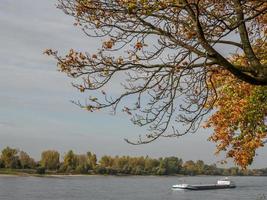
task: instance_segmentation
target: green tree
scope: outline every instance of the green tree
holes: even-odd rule
[[[145,164],[144,169],[148,174],[156,174],[158,169],[159,164],[160,162],[156,159],[149,158],[148,155],[145,160]]]
[[[77,162],[76,171],[76,172],[81,173],[88,173],[88,171],[90,168],[87,157],[87,155],[82,154],[80,155],[76,155]]]
[[[196,173],[199,174],[204,174],[205,172],[205,167],[206,167],[204,162],[201,160],[197,160],[195,164],[196,169]]]
[[[43,151],[41,155],[41,160],[40,162],[42,167],[46,168],[44,169],[54,170],[58,169],[60,162],[59,160],[60,156],[59,152],[58,152],[54,150],[46,150],[48,151]]]
[[[110,156],[104,155],[100,160],[99,162],[100,166],[108,168],[106,167],[112,167],[114,162],[114,159]]]
[[[18,154],[18,150],[17,149],[9,148],[11,147],[6,147],[6,148],[2,150],[1,159],[5,168],[19,168],[20,166]]]
[[[36,164],[33,158],[31,158],[26,152],[22,151],[21,151],[19,153],[19,159],[21,167],[21,168],[25,169],[28,168],[32,169],[35,168]]]
[[[70,172],[74,170],[77,166],[77,160],[76,156],[72,150],[68,151],[67,153],[64,157],[63,166],[64,166],[64,170],[68,172]]]
[[[159,166],[157,171],[157,175],[167,175],[166,163],[163,158],[159,158]]]
[[[242,175],[240,172],[239,168],[237,167],[233,167],[229,168],[229,175],[234,176]]]
[[[2,159],[0,157],[0,168],[4,168],[4,163]]]
[[[86,156],[87,154],[87,164],[89,165],[89,169],[92,170],[94,170],[96,168],[97,162],[97,158],[96,154],[90,153],[92,152],[87,152]]]
[[[46,170],[44,167],[40,167],[40,166],[36,168],[36,173],[41,175],[45,174]]]
[[[197,173],[197,171],[196,166],[194,161],[190,160],[188,161],[186,161],[183,165],[183,169],[185,174],[190,175],[196,175]]]
[[[205,169],[204,174],[207,175],[220,175],[221,173],[217,167],[216,164],[211,164],[213,165],[205,165]]]
[[[176,174],[180,173],[180,170],[181,172],[183,162],[182,159],[180,159],[176,157],[168,157],[164,159],[166,169],[166,173],[169,174]]]
[[[119,173],[128,174],[132,171],[131,170],[129,167],[130,163],[129,162],[129,158],[128,156],[124,156],[120,157],[116,156],[114,162],[114,167]]]

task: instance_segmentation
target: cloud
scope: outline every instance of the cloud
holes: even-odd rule
[[[6,128],[12,128],[16,127],[15,123],[10,122],[0,121],[0,127],[1,129]]]

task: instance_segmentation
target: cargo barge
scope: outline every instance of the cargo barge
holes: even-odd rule
[[[224,178],[226,179],[218,180],[216,184],[200,184],[196,185],[184,184],[180,184],[174,185],[173,184],[172,189],[177,190],[207,190],[218,189],[222,189],[235,188],[236,186],[232,180],[231,182],[228,178]]]

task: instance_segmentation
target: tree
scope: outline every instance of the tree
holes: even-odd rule
[[[76,155],[77,161],[77,163],[76,172],[83,173],[88,173],[88,171],[90,168],[89,164],[88,163],[87,155],[82,154],[80,155]]]
[[[197,160],[195,164],[196,169],[198,174],[204,174],[205,172],[205,163],[201,160]]]
[[[113,158],[110,156],[104,155],[100,160],[99,162],[100,166],[105,167],[110,167],[110,169],[113,165],[114,163],[114,158]]]
[[[67,153],[64,157],[63,165],[61,170],[68,172],[73,172],[75,171],[81,173],[88,173],[88,170],[94,170],[97,164],[97,160],[96,155],[91,153],[92,152],[88,152],[85,154],[79,154],[81,155],[73,154],[75,153],[71,150],[67,152]]]
[[[28,168],[33,169],[35,166],[36,165],[34,159],[29,156],[26,152],[22,151],[20,151],[19,154],[19,158],[20,164],[22,169]]]
[[[58,169],[60,163],[59,160],[60,155],[57,151],[51,150],[46,150],[48,151],[43,151],[41,155],[41,160],[40,162],[42,167],[46,168],[44,169],[54,170]]]
[[[134,123],[140,126],[148,126],[149,132],[145,138],[141,138],[135,142],[127,140],[131,144],[144,144],[155,140],[160,137],[177,137],[197,130],[202,119],[212,109],[218,98],[215,94],[217,88],[213,85],[212,76],[220,70],[227,71],[227,76],[232,76],[239,80],[251,85],[267,85],[267,64],[261,60],[259,53],[254,49],[262,45],[257,41],[266,41],[267,25],[267,4],[265,0],[249,0],[245,1],[237,0],[214,1],[210,0],[117,0],[113,1],[101,0],[59,0],[58,7],[67,14],[73,16],[76,20],[75,24],[83,30],[86,35],[100,37],[105,41],[99,51],[91,55],[71,49],[67,55],[62,57],[50,49],[44,52],[57,58],[59,70],[76,79],[74,86],[82,92],[90,91],[90,103],[73,102],[91,112],[101,109],[110,108],[115,112],[119,108],[123,107],[123,111],[130,115]],[[114,77],[120,77],[124,88],[119,96],[112,97],[104,89],[111,84]],[[246,62],[237,63],[231,58],[233,54],[244,55]],[[123,102],[129,98],[135,99],[132,106],[125,106]],[[177,129],[179,122],[184,128]],[[228,52],[223,52],[219,49],[224,49]],[[121,75],[126,74],[127,78]]]
[[[89,167],[90,170],[94,170],[97,164],[97,159],[96,154],[90,153],[92,152],[87,152],[86,156],[87,154],[87,163]]]
[[[71,150],[69,151],[68,151],[66,155],[64,157],[63,165],[65,170],[68,172],[72,171],[73,170],[77,167],[77,160],[76,156],[72,150]]]
[[[147,156],[145,159],[145,163],[144,170],[149,174],[156,174],[156,173],[158,169],[159,163],[160,165],[159,160],[150,158]]]
[[[18,154],[18,150],[17,149],[9,148],[11,147],[6,147],[6,148],[2,150],[1,159],[5,168],[19,168],[19,158],[17,154]]]
[[[0,157],[0,168],[4,168],[4,164],[2,159]]]
[[[267,129],[266,117],[267,113],[267,86],[255,86],[238,79],[225,70],[218,70],[216,74],[214,74],[212,78],[214,85],[216,88],[216,94],[214,93],[218,98],[214,106],[216,108],[216,112],[210,117],[206,124],[207,127],[214,127],[214,133],[209,139],[217,143],[217,154],[221,151],[226,151],[226,157],[233,157],[236,163],[240,166],[244,168],[249,164],[251,164],[256,153],[256,149],[264,145],[266,141]],[[254,50],[263,64],[267,64],[267,43],[262,41],[257,41],[258,45],[254,47]],[[245,66],[248,61],[244,55],[237,55],[232,58],[233,62],[237,64],[244,63]],[[211,95],[209,98],[213,98]]]
[[[166,169],[166,173],[169,174],[178,174],[180,171],[182,167],[183,162],[181,161],[183,160],[176,157],[167,157],[165,158],[164,159],[164,165]]]
[[[184,174],[191,175],[196,175],[197,173],[197,171],[196,166],[194,161],[190,160],[188,161],[187,161],[183,164]]]

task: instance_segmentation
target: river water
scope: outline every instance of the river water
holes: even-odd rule
[[[216,177],[212,176],[208,177],[203,176],[195,177],[136,177],[132,176],[126,177],[100,176],[52,177],[38,178],[40,177],[30,177],[2,176],[0,179],[0,200],[229,200],[236,200],[240,199],[245,200],[258,200],[267,199],[267,177],[231,177],[231,180],[235,181],[237,188],[233,189],[212,190],[200,191],[173,191],[170,187],[174,184],[185,182],[188,183],[215,183],[220,177]]]

